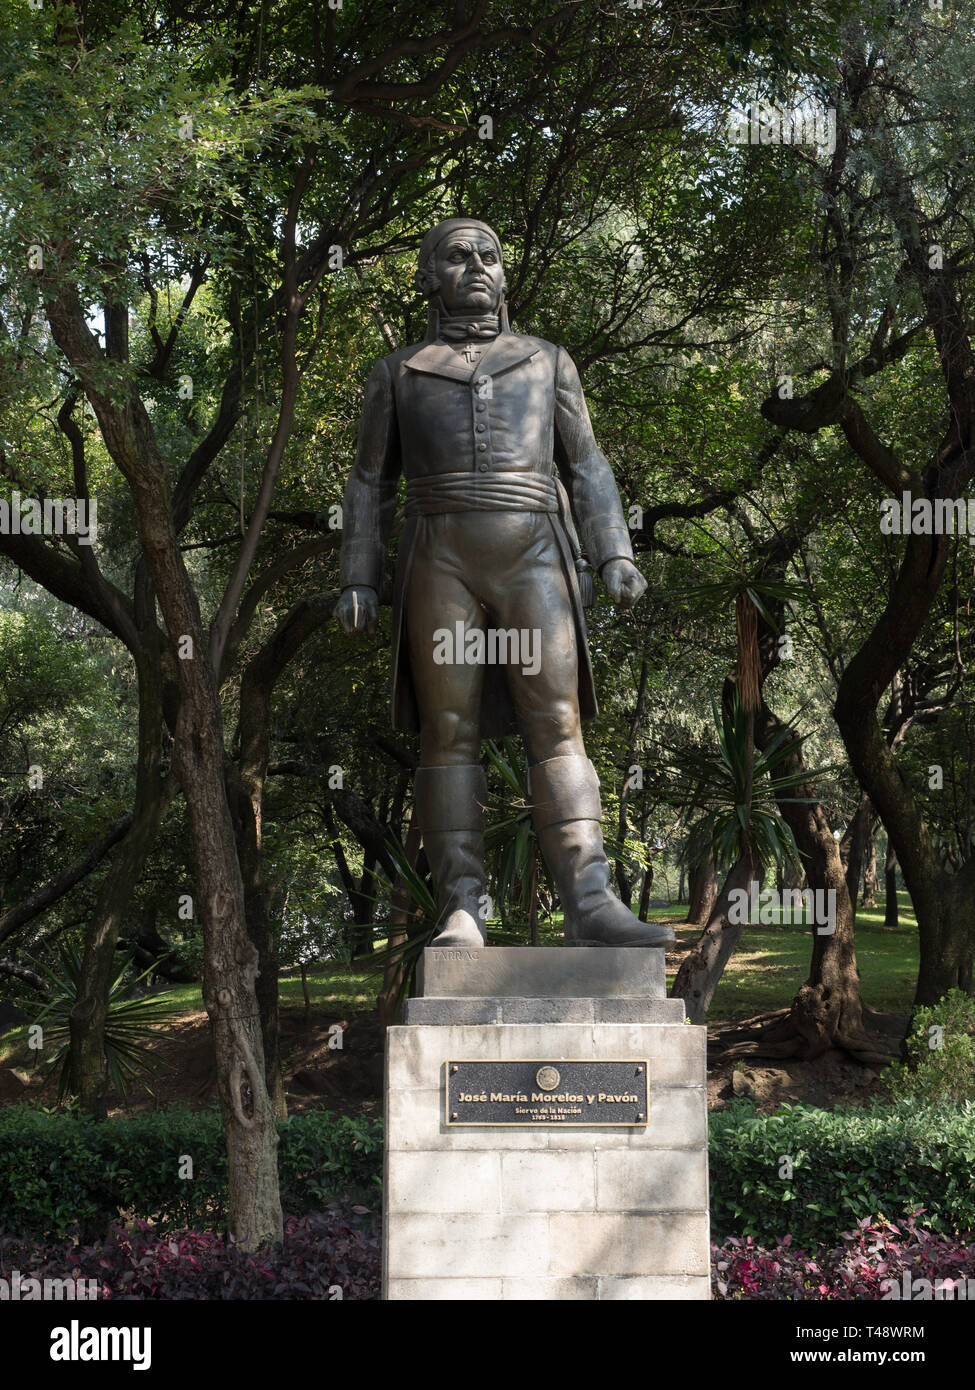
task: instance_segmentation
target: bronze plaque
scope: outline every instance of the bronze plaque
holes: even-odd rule
[[[455,1060],[446,1062],[445,1117],[447,1126],[482,1126],[645,1127],[648,1120],[648,1064],[646,1060],[518,1060],[491,1061]]]

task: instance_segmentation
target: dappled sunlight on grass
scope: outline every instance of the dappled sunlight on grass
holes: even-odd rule
[[[341,1010],[361,1010],[375,1007],[377,989],[375,979],[365,970],[357,969],[348,972],[337,966],[324,971],[319,968],[307,975],[309,999],[313,1008],[332,1007]],[[283,1007],[293,1006],[304,1007],[304,1001],[300,973],[283,977],[279,981],[279,997]]]
[[[763,927],[747,927],[742,944],[730,962],[717,989],[711,1011],[715,1018],[731,1012],[761,1012],[787,1006],[808,975],[811,952],[811,935],[805,931]],[[918,971],[918,949],[916,931],[858,927],[856,937],[857,956],[864,1002],[879,1010],[909,1009],[913,997]]]
[[[339,1011],[369,1009],[375,1006],[376,989],[375,980],[361,961],[357,961],[355,969],[349,970],[339,963],[324,965],[317,964],[308,970],[307,981],[310,1003],[313,1008],[332,1007]],[[304,1007],[300,970],[294,970],[279,978],[279,998],[282,1007]],[[188,1010],[202,1011],[202,995],[200,983],[175,986],[172,992]]]

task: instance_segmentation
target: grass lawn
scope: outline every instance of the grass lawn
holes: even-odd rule
[[[740,946],[728,966],[716,992],[711,1012],[715,1018],[742,1017],[786,1006],[807,977],[811,947],[809,927],[787,923],[746,927]],[[863,997],[866,1004],[878,1010],[903,1010],[910,1007],[917,978],[918,948],[915,918],[906,892],[899,893],[900,924],[897,928],[883,927],[883,910],[859,912],[856,939]],[[343,1015],[374,1008],[378,984],[360,959],[351,970],[340,963],[318,966],[307,976],[311,1007]],[[681,925],[680,919],[687,907],[675,906],[650,910],[650,919],[671,921],[681,944],[695,941],[700,929]],[[0,1065],[23,1064],[31,1058],[14,1028],[0,1037]],[[279,979],[280,1000],[283,1008],[304,1009],[300,972],[293,972]],[[172,993],[187,1013],[202,1010],[201,985],[196,983],[173,986]],[[556,945],[561,943],[561,920],[559,915],[542,925],[542,944]],[[680,961],[677,956],[667,968],[671,983]]]
[[[799,929],[787,927],[755,927],[748,930],[716,990],[711,1012],[715,1017],[746,1016],[786,1006],[809,975],[810,941]],[[917,935],[913,928],[883,929],[857,927],[856,946],[864,1004],[884,1012],[910,1008],[916,984],[918,965]]]
[[[717,988],[710,1013],[716,1018],[742,1017],[786,1006],[807,977],[811,951],[810,929],[802,925],[789,925],[787,913],[785,924],[748,927]],[[900,924],[896,929],[883,926],[884,909],[857,911],[856,949],[864,1003],[877,1010],[908,1010],[913,999],[918,969],[918,944],[916,922],[907,892],[898,893]],[[697,928],[676,926],[677,938],[685,944],[696,940]],[[651,915],[667,917],[666,909]],[[677,970],[667,971],[671,979]]]
[[[307,978],[311,1007],[338,1014],[348,1014],[375,1008],[377,989],[376,980],[357,964],[357,969],[349,970],[339,963],[316,966],[314,973],[309,972]],[[21,1028],[13,1028],[0,1035],[0,1065],[30,1066],[35,1055],[28,1051]],[[187,1013],[197,1013],[203,1010],[201,983],[174,984],[169,991],[180,1008]],[[279,997],[282,1008],[304,1011],[300,971],[279,979]]]
[[[350,970],[338,963],[316,966],[306,974],[311,1008],[333,1011],[337,1013],[354,1012],[375,1007],[377,989],[374,979],[370,980],[368,972],[357,961],[355,968]],[[279,1000],[282,1007],[304,1009],[304,1000],[299,970],[279,978]],[[202,1010],[202,993],[200,983],[173,985],[171,992],[188,1012]]]

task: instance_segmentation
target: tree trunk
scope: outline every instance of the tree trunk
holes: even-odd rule
[[[30,921],[40,916],[84,878],[88,876],[127,834],[132,825],[132,814],[128,812],[110,826],[107,832],[82,852],[78,857],[51,879],[10,908],[3,910],[4,886],[0,883],[0,944],[16,933]]]
[[[274,1113],[279,1119],[287,1119],[287,1106],[282,1078],[279,1041],[278,938],[269,910],[269,892],[264,872],[260,840],[260,806],[253,803],[245,790],[246,780],[239,770],[227,765],[228,790],[233,810],[233,822],[244,891],[244,906],[247,935],[256,953],[257,974],[255,989],[262,1039],[266,1087]]]
[[[217,693],[201,660],[201,671],[186,684],[176,742],[179,773],[188,805],[195,852],[197,889],[202,899],[205,928],[204,1002],[213,1031],[219,1094],[227,1140],[229,1226],[231,1239],[247,1251],[282,1239],[283,1227],[277,1171],[278,1139],[274,1113],[266,1082],[261,1013],[255,985],[259,967],[258,953],[246,930],[245,892],[224,779],[222,714]]]
[[[128,937],[128,942],[137,963],[144,969],[150,966],[155,966],[150,980],[161,979],[174,984],[193,983],[200,981],[200,972],[177,960],[172,960],[169,945],[160,934],[157,925],[158,910],[156,904],[148,904],[134,930]]]
[[[387,837],[397,834],[393,821],[381,821],[363,798],[351,793],[340,793],[324,804],[322,813],[335,863],[353,914],[353,926],[348,935],[353,954],[370,953],[374,950],[373,932],[378,884],[375,868],[380,865],[392,881],[396,880],[397,872],[387,850]],[[332,804],[362,849],[364,869],[358,885],[350,868],[336,823]],[[397,798],[393,807],[397,810]]]
[[[904,541],[900,565],[881,611],[860,647],[848,660],[838,687],[834,716],[858,782],[872,801],[894,848],[917,916],[920,958],[916,1005],[935,1003],[952,985],[970,990],[975,934],[975,860],[971,856],[954,875],[942,866],[933,832],[884,735],[878,715],[879,699],[904,667],[936,604],[956,542],[950,535],[909,532]],[[871,470],[935,504],[964,496],[971,488],[973,470],[972,438],[975,431],[975,362],[970,333],[970,311],[957,277],[932,274],[927,249],[937,232],[890,142],[879,185],[887,211],[898,232],[911,278],[921,299],[942,374],[944,395],[938,406],[946,429],[930,450],[924,469],[910,469],[892,449],[879,443],[862,411],[846,402],[840,422],[849,443]]]
[[[845,866],[848,893],[855,917],[868,842],[871,837],[871,831],[875,814],[867,794],[862,792],[857,809],[840,844],[840,854]]]
[[[217,1078],[228,1153],[229,1232],[232,1239],[247,1251],[282,1238],[283,1226],[277,1175],[277,1130],[265,1083],[263,1049],[256,994],[257,954],[246,935],[243,885],[224,779],[224,731],[218,684],[228,626],[267,511],[283,440],[277,432],[250,525],[215,621],[213,647],[205,641],[199,603],[182,557],[170,491],[170,461],[160,452],[145,404],[133,389],[121,403],[106,391],[102,351],[87,322],[85,309],[77,286],[63,280],[45,306],[54,339],[83,382],[109,454],[125,478],[133,498],[139,541],[163,616],[178,676],[179,706],[174,735],[173,767],[187,802],[205,942],[204,1000],[214,1034]],[[283,362],[293,361],[295,317],[289,312],[282,341]],[[282,417],[293,410],[296,382],[288,380],[282,398]]]
[[[857,781],[879,815],[896,854],[917,915],[920,952],[917,1004],[933,1002],[945,988],[971,978],[971,957],[975,944],[975,862],[966,844],[967,861],[953,876],[942,867],[932,829],[884,734],[878,714],[879,700],[905,666],[934,609],[958,542],[941,528],[934,534],[912,528],[904,538],[899,567],[880,611],[858,649],[848,659],[838,683],[834,715]],[[919,197],[920,185],[903,165],[894,137],[884,137],[875,186],[881,215],[890,219],[904,258],[899,273],[921,301],[927,343],[943,380],[937,413],[944,431],[928,440],[924,467],[912,467],[889,443],[879,437],[858,398],[860,383],[845,354],[851,345],[844,336],[835,360],[844,364],[809,393],[785,401],[771,396],[761,405],[763,416],[784,429],[798,428],[806,435],[837,424],[873,481],[880,480],[886,494],[907,492],[948,508],[970,491],[975,469],[975,359],[967,294],[958,276],[932,273],[929,247],[939,239],[939,223]],[[834,190],[842,185],[842,160],[830,175]],[[846,317],[851,301],[832,309],[835,323]]]
[[[863,908],[876,908],[880,890],[875,835],[871,832],[869,838],[863,880],[863,892],[861,902]]]
[[[854,943],[854,914],[839,848],[819,801],[814,782],[801,782],[777,801],[778,812],[793,833],[809,889],[834,895],[835,921],[833,933],[823,933],[812,926],[813,941],[809,975],[790,1007],[738,1031],[724,1055],[751,1055],[816,1057],[832,1047],[842,1047],[861,1060],[879,1063],[891,1060],[881,1042],[865,1034]],[[777,737],[787,740],[788,753],[778,765],[777,774],[786,778],[804,772],[801,738],[786,728],[770,709],[763,695],[755,729],[757,746],[764,752]],[[767,566],[772,577],[780,577],[797,543],[798,531],[780,534],[769,544]],[[777,633],[762,616],[759,621],[759,643],[762,656],[761,686],[779,661]],[[781,620],[782,604],[773,604]],[[722,699],[727,704],[729,692],[726,686]],[[754,877],[762,878],[761,867]]]
[[[92,917],[87,930],[76,997],[69,1016],[71,1056],[71,1086],[83,1111],[103,1119],[107,1113],[105,1035],[111,984],[116,972],[116,949],[121,925],[166,811],[176,790],[174,780],[167,785],[161,766],[163,715],[159,655],[149,638],[143,653],[137,660],[139,711],[138,750],[135,799],[131,827],[117,850],[99,890]]]
[[[372,926],[375,919],[376,900],[378,891],[378,880],[374,871],[377,861],[374,853],[367,851],[364,855],[362,876],[355,896],[354,911],[353,954],[357,956],[372,954],[375,946]]]
[[[687,923],[703,926],[708,922],[717,897],[718,883],[713,858],[709,853],[706,859],[691,865],[689,874],[690,894]]]
[[[921,950],[915,1004],[919,1006],[936,1004],[952,988],[972,993],[973,959],[975,955],[975,905],[970,882],[959,881],[964,876],[945,873],[938,879],[913,886],[908,878],[908,885],[921,933]]]
[[[897,859],[892,843],[888,842],[885,864],[885,926],[899,926],[899,907],[897,895]]]
[[[638,915],[638,919],[644,922],[648,921],[649,902],[654,879],[654,874],[652,865],[646,868],[643,875]]]
[[[231,810],[243,888],[246,931],[257,957],[256,995],[263,1046],[265,1083],[274,1113],[280,1120],[288,1117],[280,1060],[278,930],[270,909],[270,895],[263,865],[263,803],[270,756],[271,699],[276,681],[303,643],[325,622],[330,611],[331,594],[298,600],[242,671],[237,736],[239,752],[236,764],[227,759],[225,765],[226,796]]]
[[[801,784],[779,803],[779,812],[794,834],[809,889],[835,895],[835,925],[831,934],[812,927],[812,955],[809,974],[785,1018],[767,1027],[758,1050],[764,1055],[798,1055],[808,1060],[817,1057],[832,1047],[842,1047],[861,1060],[875,1062],[889,1060],[878,1042],[865,1034],[854,938],[855,917],[840,850],[816,794],[815,785],[811,782]],[[784,728],[765,705],[759,737],[760,746],[765,748]],[[780,765],[783,776],[798,773],[804,766],[800,742],[793,736],[791,753]]]
[[[618,842],[623,852],[615,861],[615,878],[620,898],[627,908],[631,907],[635,876],[628,871],[624,856],[628,830],[627,817],[627,805],[630,793],[630,767],[634,765],[634,760],[646,703],[646,696],[649,668],[647,658],[643,656],[634,709],[630,724],[622,788],[620,796],[617,831]]]
[[[704,1025],[714,993],[726,966],[740,939],[746,923],[729,923],[728,914],[732,892],[743,889],[747,893],[755,876],[754,862],[749,854],[741,854],[728,874],[715,902],[705,927],[693,950],[682,961],[671,992],[672,997],[684,999],[688,1019],[693,1024]]]
[[[877,716],[880,651],[887,653],[901,665],[907,652],[895,649],[910,645],[907,633],[895,625],[907,621],[903,609],[894,610],[898,589],[912,568],[906,558],[890,604],[865,644],[847,666],[839,690],[834,714],[856,775],[869,792],[895,850],[918,922],[920,962],[915,1004],[935,1004],[950,987],[970,988],[973,949],[975,945],[975,861],[970,860],[954,875],[942,866],[932,834],[885,738]],[[907,542],[908,553],[920,542],[935,539],[911,535]],[[903,603],[917,602],[915,590]]]
[[[261,1034],[265,1085],[273,1113],[282,1120],[288,1117],[281,1070],[279,1042],[277,937],[270,914],[268,888],[263,870],[262,841],[263,790],[267,766],[267,722],[270,708],[254,708],[264,704],[265,692],[248,689],[246,672],[241,686],[240,757],[236,765],[228,759],[225,766],[225,780],[242,883],[246,933],[254,952],[256,969],[255,992]]]

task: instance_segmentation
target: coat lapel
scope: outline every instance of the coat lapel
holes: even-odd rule
[[[478,374],[497,375],[503,372],[536,354],[540,349],[537,341],[527,336],[514,334],[501,334],[496,338],[475,368]]]
[[[490,345],[480,360],[470,365],[462,356],[445,343],[427,343],[402,364],[415,371],[451,378],[468,383],[477,375],[496,375],[529,358],[540,350],[536,340],[523,335],[501,334]]]

